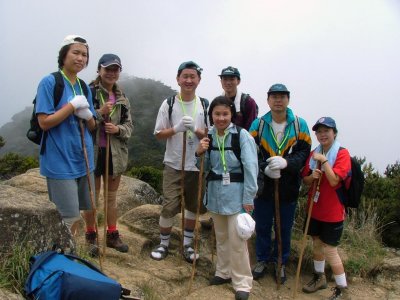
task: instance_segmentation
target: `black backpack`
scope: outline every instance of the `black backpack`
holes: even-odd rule
[[[33,110],[30,121],[30,126],[26,134],[27,138],[31,141],[38,145],[40,145],[41,140],[43,135],[43,141],[41,149],[39,154],[43,154],[45,150],[45,143],[47,136],[47,131],[43,132],[39,125],[38,119],[36,113],[36,95],[33,101]],[[62,75],[60,71],[51,73],[51,74],[55,79],[55,84],[53,92],[54,107],[57,107],[62,97],[64,90],[65,85],[64,80]],[[88,96],[88,90],[85,82],[78,78],[81,83],[82,89],[87,99]]]
[[[204,114],[204,122],[207,128],[208,121],[207,123],[207,110],[209,105],[209,101],[207,99],[200,97],[199,96],[201,104],[203,108]],[[170,122],[171,122],[171,117],[175,100],[175,94],[174,96],[170,96],[167,100],[167,103],[169,107],[168,109],[168,113]]]
[[[251,97],[249,96],[251,95],[247,94],[242,93],[241,95],[240,104],[240,111],[243,116],[245,115],[245,102]],[[258,117],[259,108],[256,102],[256,109],[257,115]]]
[[[232,150],[240,163],[242,172],[242,178],[243,176],[243,166],[241,158],[240,136],[240,133],[243,128],[240,127],[236,125],[237,133],[232,133],[231,136],[231,145],[230,147],[226,147],[225,150]],[[207,150],[210,156],[211,152],[212,151],[219,151],[218,147],[213,146],[213,138],[211,134],[208,134],[209,142],[210,147]]]
[[[347,208],[358,208],[361,201],[361,197],[364,187],[365,181],[365,177],[363,172],[359,163],[355,157],[351,157],[351,170],[348,175],[345,179],[342,185],[342,188],[338,190],[339,198],[343,204]]]

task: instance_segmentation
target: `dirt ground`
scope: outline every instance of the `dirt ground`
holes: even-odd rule
[[[201,246],[201,257],[198,261],[193,282],[189,292],[192,270],[192,265],[184,261],[179,253],[178,247],[171,246],[170,253],[165,260],[157,261],[150,258],[151,244],[144,243],[145,247],[135,247],[135,242],[138,238],[124,226],[119,226],[124,241],[132,246],[127,254],[120,253],[107,247],[105,258],[103,262],[103,269],[106,274],[117,280],[125,287],[132,291],[132,295],[140,299],[202,299],[206,300],[217,299],[234,299],[234,291],[230,283],[220,286],[209,286],[208,281],[213,275],[215,268],[215,255],[213,265],[211,254],[206,251],[204,245]],[[379,300],[386,299],[400,299],[400,281],[392,282],[389,277],[377,283],[363,278],[349,278],[349,291],[352,299],[375,299]],[[292,264],[287,267],[288,281],[278,289],[272,275],[272,266],[267,275],[258,281],[253,281],[253,288],[250,295],[250,299],[293,299],[294,278],[297,265]],[[330,280],[328,289],[321,290],[313,294],[305,294],[301,292],[302,285],[312,277],[304,271],[302,275],[296,299],[327,299],[333,292],[329,289],[334,286],[334,282]]]

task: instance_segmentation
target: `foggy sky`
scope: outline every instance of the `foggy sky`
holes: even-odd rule
[[[339,132],[338,139],[353,155],[363,157],[382,173],[386,166],[400,160],[399,121],[400,103],[400,5],[398,0],[356,0],[348,1],[304,0],[300,1],[242,0],[165,1],[161,0],[81,1],[21,0],[0,0],[0,65],[1,95],[0,126],[9,121],[14,114],[30,106],[40,79],[57,68],[57,57],[62,39],[69,34],[79,34],[88,40],[90,51],[89,67],[78,75],[88,82],[95,78],[98,59],[103,53],[115,53],[121,56],[124,74],[159,80],[177,90],[176,71],[181,61],[194,60],[204,69],[197,94],[211,100],[222,93],[218,75],[223,67],[230,65],[238,67],[242,75],[241,90],[252,95],[260,106],[260,116],[269,110],[266,101],[268,87],[277,82],[284,83],[291,92],[290,107],[307,121],[310,129],[320,116],[331,116],[336,120]],[[316,144],[315,133],[311,132],[314,148]]]

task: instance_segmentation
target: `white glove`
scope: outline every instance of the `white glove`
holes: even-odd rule
[[[91,119],[93,116],[93,115],[89,108],[80,108],[82,109],[77,109],[74,113],[76,117],[83,119],[87,121]]]
[[[268,163],[269,168],[273,170],[278,169],[282,169],[286,168],[287,164],[287,161],[283,158],[280,156],[274,156],[272,157],[271,157],[266,160]]]
[[[179,122],[179,123],[174,126],[173,128],[175,132],[176,133],[180,132],[184,132],[188,130],[188,129],[185,125],[184,117],[185,118],[184,116]]]
[[[79,95],[78,95],[74,97],[70,102],[74,108],[74,110],[85,108],[88,108],[89,106],[89,104],[85,96]]]
[[[188,116],[184,116],[182,119],[183,122],[187,129],[193,132],[195,132],[195,130],[194,121],[192,117]]]
[[[268,164],[268,166],[265,168],[264,173],[265,175],[273,179],[277,179],[281,177],[280,170],[281,169],[271,169]]]

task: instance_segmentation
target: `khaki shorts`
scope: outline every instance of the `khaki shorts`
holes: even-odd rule
[[[171,218],[181,211],[181,172],[165,165],[163,173],[163,194],[164,198],[162,206],[161,216],[165,218]],[[198,190],[199,172],[195,171],[185,171],[184,195],[185,201],[185,209],[193,213],[197,213],[198,199]],[[200,202],[200,215],[207,211],[203,203],[205,180],[203,180],[201,197]]]

